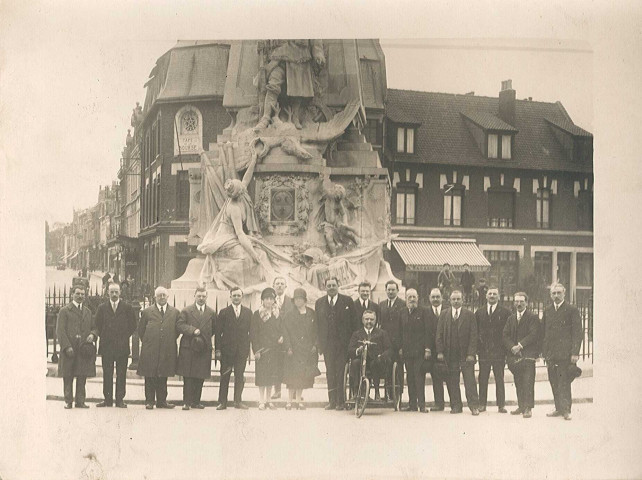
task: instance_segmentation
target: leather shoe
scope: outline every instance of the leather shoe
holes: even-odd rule
[[[271,395],[271,399],[280,399],[281,397],[281,392],[276,392]]]
[[[507,413],[507,412],[506,408],[502,407],[499,407],[498,409],[498,413]]]
[[[563,415],[562,412],[555,410],[546,414],[547,417],[558,417]]]
[[[127,404],[123,401],[117,401],[115,405],[118,408],[127,408]]]
[[[95,406],[98,408],[108,407],[112,407],[113,406],[112,403],[109,403],[105,401],[99,403]]]
[[[571,414],[570,412],[567,412],[563,414],[563,416],[564,420],[568,420],[570,421],[572,419]]]
[[[65,403],[65,404],[64,408],[67,409],[72,409],[73,405],[70,403]]]
[[[235,402],[234,406],[236,409],[247,410],[248,410],[249,407],[248,407],[244,404],[241,402]]]
[[[182,410],[190,410],[190,406],[186,404],[184,406],[183,404]]]
[[[427,413],[431,410],[427,409],[424,405],[423,407],[419,407],[419,412],[423,413]]]
[[[434,406],[430,408],[430,411],[434,411],[438,412],[440,411],[444,411],[444,406]]]
[[[408,411],[406,412],[414,411],[412,412],[417,411],[417,406],[412,406],[408,405],[410,406],[403,407],[399,410],[404,411]]]
[[[474,416],[478,416],[480,413],[479,409],[475,408],[474,407],[471,411],[472,415]]]
[[[486,410],[486,406],[481,406],[478,408],[479,412],[485,412]]]
[[[154,405],[152,404],[146,404],[145,408],[148,410],[152,410],[154,407]]]
[[[455,408],[457,409],[452,409],[450,410],[450,414],[460,414],[464,411],[460,408]]]
[[[175,408],[175,405],[167,402],[156,405],[158,406],[157,407],[157,408],[162,409],[171,409]]]
[[[513,415],[519,415],[525,413],[525,411],[518,407],[518,408],[510,412],[512,416]]]
[[[336,407],[336,405],[332,403],[328,403],[324,408],[326,410],[334,410]]]
[[[344,405],[342,404],[340,404],[336,406],[336,410],[339,411],[345,410],[346,409]]]
[[[217,406],[216,410],[223,410],[227,409],[227,404],[223,403],[221,403]]]
[[[84,403],[79,403],[81,404],[75,404],[76,408],[81,408],[86,409],[90,407]]]
[[[203,404],[199,403],[197,404],[195,404],[191,406],[192,408],[197,409],[203,409],[206,407]]]
[[[532,417],[532,413],[530,408],[526,408],[524,411],[523,416],[523,418],[530,418]]]

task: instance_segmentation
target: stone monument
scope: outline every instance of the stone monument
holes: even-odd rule
[[[279,276],[287,277],[289,290],[301,286],[307,290],[310,303],[323,294],[324,279],[336,275],[344,292],[353,293],[361,281],[370,280],[376,296],[383,296],[385,282],[393,277],[388,264],[383,260],[383,247],[390,239],[390,181],[377,153],[362,133],[366,122],[358,41],[354,40],[244,40],[231,43],[223,104],[232,118],[231,123],[201,157],[201,168],[190,170],[191,203],[189,244],[198,246],[199,256],[190,262],[184,275],[172,282],[172,292],[180,306],[183,300],[190,302],[196,285],[205,285],[220,301],[227,302],[230,287],[239,285],[250,299]],[[385,92],[385,74],[371,77],[381,85],[369,86]]]

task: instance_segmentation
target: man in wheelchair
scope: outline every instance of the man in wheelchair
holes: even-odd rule
[[[376,327],[376,313],[371,310],[365,310],[362,315],[362,321],[363,327],[353,333],[350,340],[348,350],[348,355],[351,360],[350,367],[350,385],[351,395],[352,397],[360,379],[361,363],[362,353],[365,346],[364,342],[369,341],[366,362],[366,375],[373,380],[373,385],[378,385],[380,379],[385,377],[390,365],[392,353],[392,345],[387,333],[381,329]]]

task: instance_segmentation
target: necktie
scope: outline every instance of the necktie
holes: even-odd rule
[[[116,311],[117,307],[115,303],[112,303],[112,308],[114,313],[116,313]]]
[[[81,312],[82,310],[82,304],[78,304],[78,308]]]
[[[517,319],[518,325],[521,320],[522,314],[519,314],[518,312]]]
[[[458,320],[459,316],[459,314],[457,310],[455,310],[453,320],[454,318],[455,323]]]
[[[489,316],[491,316],[493,312],[493,307],[491,306],[489,306]]]
[[[388,308],[392,308],[392,302],[390,299],[388,302]]]
[[[162,316],[164,316],[164,307],[161,306],[161,310],[160,308]]]
[[[437,308],[433,308],[434,312],[434,314],[437,318],[439,316]]]

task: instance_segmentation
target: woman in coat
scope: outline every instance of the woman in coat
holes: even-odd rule
[[[276,409],[275,405],[270,400],[272,387],[281,381],[279,365],[279,358],[282,353],[284,340],[281,330],[281,322],[279,318],[279,310],[275,300],[277,295],[273,288],[265,288],[261,295],[262,305],[254,312],[250,326],[250,336],[252,347],[256,362],[255,383],[259,388],[260,398],[259,409],[264,411],[267,405],[271,409]]]
[[[283,326],[285,346],[287,353],[284,372],[284,383],[288,386],[289,401],[286,405],[287,410],[291,410],[293,400],[298,406],[298,410],[306,409],[302,401],[302,391],[306,388],[312,388],[316,376],[320,374],[317,366],[318,360],[316,341],[316,330],[314,310],[306,307],[307,297],[306,291],[301,288],[296,288],[293,295],[294,309],[290,309],[283,319]]]

